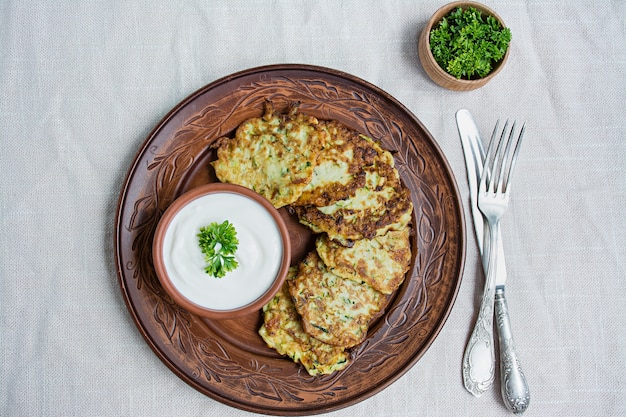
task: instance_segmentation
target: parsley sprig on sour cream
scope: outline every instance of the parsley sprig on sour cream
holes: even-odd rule
[[[221,223],[214,222],[207,226],[200,228],[200,233],[198,233],[199,245],[206,261],[205,272],[213,277],[220,278],[224,277],[226,273],[237,268],[238,264],[234,256],[239,244],[236,230],[232,224],[227,220]]]

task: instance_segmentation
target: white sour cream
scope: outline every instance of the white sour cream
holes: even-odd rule
[[[172,220],[164,236],[163,255],[166,270],[172,282],[183,295],[191,301],[204,307],[217,310],[232,310],[246,305],[254,301],[270,288],[281,266],[283,250],[283,241],[279,230],[272,216],[258,202],[242,195],[224,192],[210,194],[197,198],[182,208]],[[226,220],[233,224],[239,241],[238,249],[234,255],[239,267],[228,272],[221,278],[212,277],[203,270],[206,264],[197,236],[201,228],[214,222],[221,223]]]

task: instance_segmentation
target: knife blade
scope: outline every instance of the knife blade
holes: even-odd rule
[[[501,394],[506,407],[514,413],[522,413],[528,408],[530,400],[530,393],[526,378],[522,370],[514,345],[505,295],[505,286],[507,275],[501,237],[497,248],[498,254],[496,268],[496,289],[495,304],[496,328],[498,333],[500,356]],[[484,248],[485,235],[488,231],[484,223],[484,219],[477,205],[477,196],[478,186],[482,173],[482,168],[485,155],[478,129],[470,112],[464,108],[456,112],[457,125],[465,156],[470,194],[470,203],[474,226],[478,244],[482,259],[483,269],[486,271],[489,254],[489,248]]]
[[[488,231],[484,223],[484,218],[477,205],[477,200],[478,184],[482,174],[482,170],[485,154],[480,135],[474,120],[470,112],[465,109],[461,109],[456,114],[457,125],[463,148],[466,164],[470,195],[470,203],[473,222],[479,250],[481,254],[484,271],[487,267],[488,253],[489,248],[485,248],[483,244],[485,235]],[[496,285],[504,285],[506,282],[507,274],[502,243],[502,239],[500,238],[498,248],[498,259],[497,268]]]

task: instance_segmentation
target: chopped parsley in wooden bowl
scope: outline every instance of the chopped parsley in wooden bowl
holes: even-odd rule
[[[498,73],[508,57],[511,32],[504,24],[502,20],[494,11],[479,3],[457,1],[443,6],[434,14],[422,32],[418,44],[419,57],[426,72],[434,82],[448,89],[459,91],[473,90],[484,85]]]

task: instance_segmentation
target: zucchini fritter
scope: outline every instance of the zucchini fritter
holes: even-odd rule
[[[353,247],[345,247],[331,240],[325,235],[320,235],[316,241],[316,249],[318,254],[330,271],[344,278],[350,279],[360,283],[365,283],[384,294],[391,294],[401,285],[410,266],[411,254],[408,228],[398,231],[390,231],[382,236],[355,241]]]
[[[352,197],[357,190],[365,185],[365,174],[364,167],[372,165],[378,153],[368,138],[336,121],[320,121],[321,125],[329,134],[329,143],[321,152],[315,165],[311,182],[304,188],[303,193],[294,204],[299,205],[327,206],[337,201]]]
[[[303,329],[300,316],[297,312],[288,289],[288,285],[286,282],[283,287],[263,309],[264,324],[259,328],[259,333],[269,347],[275,349],[279,354],[289,356],[294,362],[302,364],[311,376],[330,374],[336,371],[344,369],[349,364],[349,354],[342,348],[324,343],[308,335]],[[288,279],[295,276],[298,268],[290,268]]]
[[[300,264],[298,274],[295,279],[289,281],[289,290],[298,312],[301,316],[304,329],[308,334],[323,342],[333,345],[347,348],[352,347],[360,343],[365,339],[370,322],[376,317],[381,310],[386,300],[385,296],[368,285],[343,278],[329,271],[314,250]]]
[[[325,207],[304,206],[294,208],[301,223],[306,225],[317,233],[327,233],[330,239],[335,240],[346,246],[351,246],[353,241],[366,238],[367,239],[383,235],[390,230],[400,230],[406,227],[410,221],[413,207],[410,197],[410,192],[401,182],[397,171],[394,166],[378,159],[373,166],[365,168],[366,174],[366,180],[365,185],[357,190],[354,196]]]
[[[213,164],[218,179],[222,182],[233,183],[250,188],[270,200],[276,208],[291,204],[299,198],[303,190],[311,180],[314,166],[320,152],[328,141],[329,133],[319,125],[319,121],[314,117],[296,112],[297,107],[293,107],[288,114],[282,114],[275,111],[269,101],[263,118],[250,118],[238,127],[234,138],[221,138],[216,142],[218,159]]]

